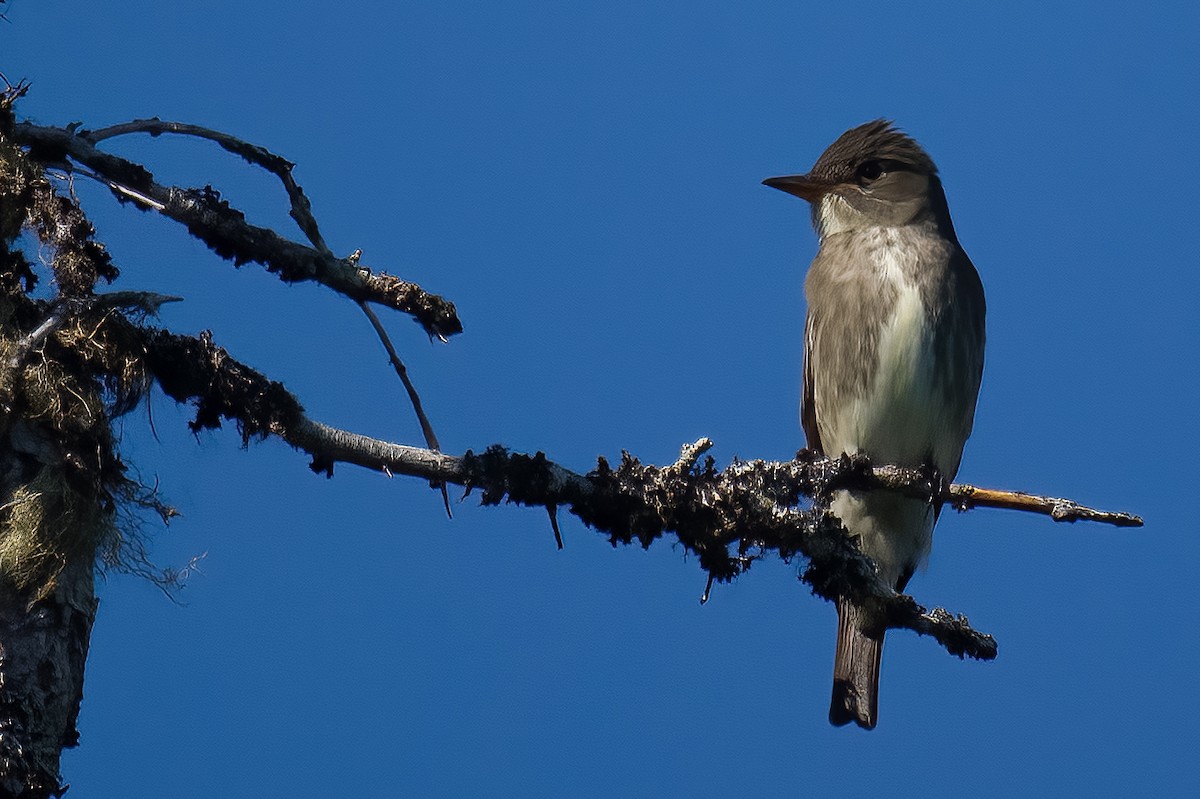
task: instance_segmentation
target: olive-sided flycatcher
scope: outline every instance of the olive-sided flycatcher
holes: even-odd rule
[[[809,447],[830,457],[862,453],[875,463],[935,467],[947,481],[955,476],[971,428],[984,362],[985,300],[979,276],[957,239],[935,164],[918,143],[882,119],[846,131],[822,154],[808,174],[766,179],[765,184],[809,201],[820,247],[804,281],[807,304],[801,420]],[[900,592],[927,556],[939,508],[925,501],[879,490],[837,493],[830,508],[878,566],[881,579]],[[884,636],[883,619],[841,597],[837,603],[839,622],[830,722],[838,726],[852,721],[869,730],[877,724],[879,670]]]

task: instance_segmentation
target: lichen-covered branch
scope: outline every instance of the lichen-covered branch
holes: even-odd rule
[[[249,262],[259,262],[286,282],[317,281],[354,300],[379,304],[414,316],[430,335],[444,337],[459,333],[463,328],[452,303],[409,282],[383,272],[374,272],[352,259],[339,259],[326,252],[287,239],[272,230],[247,223],[243,213],[227,203],[213,188],[187,189],[159,184],[145,167],[98,149],[85,132],[23,122],[14,124],[8,134],[43,164],[82,165],[108,184],[121,197],[147,209],[153,209],[181,223],[219,255],[239,265]]]
[[[821,511],[821,500],[838,488],[898,490],[935,501],[950,500],[963,486],[950,486],[944,496],[932,494],[928,474],[886,466],[876,467],[849,459],[826,459],[807,452],[790,462],[736,462],[718,472],[711,457],[697,463],[708,442],[686,446],[679,461],[667,467],[647,466],[626,453],[615,468],[602,458],[595,470],[582,475],[549,461],[542,453],[527,455],[495,447],[458,456],[383,441],[328,426],[307,417],[298,402],[283,387],[231,358],[206,335],[198,339],[159,331],[144,331],[143,345],[150,371],[172,398],[197,405],[193,428],[218,427],[223,419],[235,422],[244,436],[273,434],[311,455],[313,470],[331,475],[336,463],[350,463],[389,474],[404,474],[480,492],[484,504],[507,502],[543,507],[565,507],[587,525],[605,534],[613,544],[637,542],[645,546],[668,534],[699,558],[701,567],[718,580],[727,581],[748,569],[755,559],[772,550],[787,558],[803,554],[810,563],[801,577],[827,600],[842,595],[879,606],[890,627],[910,629],[933,637],[954,654],[979,658],[995,657],[995,640],[972,629],[965,618],[937,609],[930,612],[905,595],[897,594],[877,578],[873,562],[862,554],[834,517]],[[816,497],[817,509],[799,507],[804,497]]]

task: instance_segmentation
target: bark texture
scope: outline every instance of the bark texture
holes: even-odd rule
[[[60,783],[60,756],[62,749],[78,745],[76,723],[83,691],[84,670],[97,603],[93,588],[94,559],[82,555],[66,565],[49,593],[39,598],[28,590],[21,590],[7,580],[0,584],[0,787],[0,796],[29,798],[57,796],[65,789]]]

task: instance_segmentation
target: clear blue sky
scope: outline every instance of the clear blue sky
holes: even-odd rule
[[[63,760],[76,797],[577,796],[1182,796],[1195,789],[1198,542],[1191,461],[1197,445],[1196,87],[1200,20],[1197,4],[965,4],[650,3],[45,3],[17,0],[0,26],[0,71],[34,82],[21,114],[45,123],[103,125],[150,114],[222,128],[292,158],[332,246],[454,299],[467,330],[448,345],[431,345],[406,317],[388,320],[448,452],[502,442],[583,470],[624,448],[651,462],[673,460],[681,443],[710,435],[716,458],[788,458],[803,441],[797,424],[804,271],[816,247],[804,203],[759,185],[762,177],[806,169],[836,134],[869,118],[894,117],[940,164],[959,234],[983,277],[989,300],[988,358],[976,426],[960,476],[967,482],[1053,493],[1146,515],[1144,531],[1120,531],[992,510],[942,516],[929,569],[910,584],[917,599],[964,613],[1000,641],[995,663],[961,662],[914,634],[892,633],[885,654],[880,727],[870,734],[826,724],[836,614],[795,579],[797,566],[767,561],[699,607],[705,575],[668,545],[615,550],[567,516],[561,553],[540,511],[460,504],[451,522],[425,485],[345,467],[327,482],[278,441],[241,449],[234,431],[190,437],[186,411],[154,398],[155,441],[144,409],[123,421],[124,452],[185,514],[157,539],[156,558],[166,566],[208,553],[176,606],[142,581],[116,574],[103,583],[76,749]],[[286,287],[253,265],[236,272],[167,221],[121,207],[84,178],[77,186],[124,274],[120,287],[185,295],[162,319],[179,331],[209,329],[235,355],[285,382],[319,420],[415,444],[420,432],[367,324],[352,304],[317,286]],[[149,138],[113,144],[170,181],[217,186],[256,221],[288,229],[285,200],[270,180],[210,145]]]

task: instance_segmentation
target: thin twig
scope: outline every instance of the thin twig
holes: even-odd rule
[[[1083,505],[1073,500],[1014,491],[981,487],[963,483],[950,484],[931,495],[927,474],[918,469],[886,465],[868,467],[861,475],[864,486],[884,488],[901,492],[914,497],[946,502],[961,510],[982,507],[1023,511],[1047,516],[1057,522],[1091,521],[1121,527],[1142,527],[1145,521],[1139,516],[1124,512],[1102,510]],[[852,468],[841,486],[850,487],[859,480],[858,473]]]
[[[19,80],[16,85],[12,84],[4,74],[0,71],[0,79],[5,85],[4,91],[0,91],[0,109],[6,109],[11,107],[16,100],[24,96],[32,85],[24,79]],[[4,19],[7,21],[6,17],[0,14],[0,19]]]
[[[546,506],[549,518],[556,543],[557,550],[564,550],[564,543],[557,517],[557,505],[552,503]]]
[[[154,117],[147,119],[138,119],[90,131],[82,130],[77,133],[94,143],[117,136],[142,133],[156,137],[164,133],[179,134],[212,141],[227,151],[241,157],[249,163],[263,168],[277,176],[287,193],[291,206],[290,215],[308,239],[319,252],[332,255],[321,234],[309,200],[292,175],[295,164],[259,145],[252,144],[226,133],[187,123],[167,121]]]
[[[949,501],[962,511],[974,507],[986,507],[1017,510],[1043,514],[1058,522],[1093,521],[1121,527],[1142,527],[1145,521],[1139,516],[1122,512],[1107,511],[1084,506],[1068,499],[1036,495],[1020,492],[986,488],[956,483],[949,488]]]
[[[358,302],[359,307],[367,317],[388,354],[389,360],[405,389],[421,427],[424,438],[428,447],[435,452],[440,452],[439,442],[424,410],[419,395],[409,377],[406,366],[400,358],[386,330],[378,317],[366,303]],[[448,516],[453,517],[446,484],[442,482],[433,484],[440,488],[444,503],[444,507]]]

